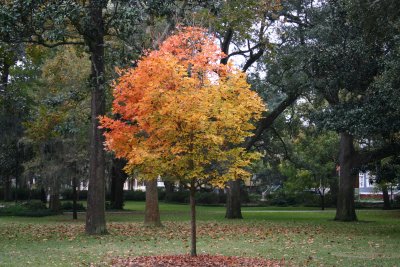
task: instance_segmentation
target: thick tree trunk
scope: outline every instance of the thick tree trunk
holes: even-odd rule
[[[85,41],[89,48],[91,60],[91,117],[90,140],[90,156],[89,179],[86,220],[86,224],[85,229],[87,234],[102,234],[107,233],[105,218],[105,157],[103,147],[104,139],[102,131],[99,127],[98,117],[105,114],[105,105],[104,48],[104,24],[102,15],[103,1],[92,1],[88,8],[90,18],[90,22],[86,24]]]
[[[11,184],[11,180],[10,176],[5,176],[4,187],[4,201],[12,201],[12,195]]]
[[[190,254],[193,258],[193,256],[197,256],[196,241],[196,216],[195,197],[196,189],[195,184],[195,180],[193,179],[192,178],[190,190],[190,195],[191,223],[191,252]]]
[[[238,180],[233,180],[228,182],[227,192],[226,209],[226,213],[225,218],[232,219],[242,219],[241,207],[240,188],[240,181]]]
[[[340,133],[340,151],[339,162],[340,166],[339,187],[338,197],[335,220],[344,221],[356,221],[357,219],[355,210],[354,191],[354,185],[356,181],[357,174],[357,170],[355,170],[355,163],[357,155],[356,154],[353,143],[353,136],[347,133]]]
[[[148,226],[161,226],[160,215],[158,201],[157,180],[156,179],[152,180],[146,181],[146,198],[145,217],[144,224]]]
[[[114,158],[113,161],[111,173],[111,208],[114,209],[121,210],[123,209],[124,201],[123,197],[124,189],[124,184],[127,178],[128,177],[126,173],[123,169],[126,165],[126,161],[122,159],[120,159]]]
[[[388,186],[385,184],[382,185],[382,191],[383,195],[384,207],[382,207],[386,210],[392,209],[391,208],[390,198],[389,195],[388,190]]]
[[[72,184],[73,190],[72,188],[73,205],[73,220],[77,220],[77,202],[78,198],[77,191],[77,179],[75,175],[72,180]]]

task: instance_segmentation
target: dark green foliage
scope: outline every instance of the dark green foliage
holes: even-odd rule
[[[261,195],[261,194],[254,193],[250,193],[249,195],[248,193],[249,203],[256,203],[260,202],[262,196]]]
[[[196,204],[211,205],[215,205],[219,204],[226,203],[226,194],[224,193],[208,192],[206,191],[196,192]],[[173,192],[169,194],[167,194],[164,200],[165,202],[170,203],[189,203],[189,191],[185,191],[179,192],[180,191],[176,192]]]
[[[73,202],[63,202],[61,205],[61,209],[65,211],[72,211],[73,209]],[[82,203],[76,203],[77,212],[78,211],[85,211],[86,209],[83,205]]]
[[[26,202],[21,205],[27,209],[33,211],[42,210],[47,208],[45,203],[42,202],[37,200],[33,200]]]
[[[218,194],[217,194],[213,192],[200,192],[196,194],[196,203],[203,204],[218,204],[219,202],[219,198]]]
[[[61,194],[62,199],[67,200],[73,200],[73,193],[72,189],[66,189],[62,191]],[[80,190],[78,194],[78,200],[86,200],[87,198],[87,190]]]
[[[174,203],[189,203],[189,191],[183,191],[181,192],[173,192],[169,194],[167,194],[165,198],[165,202]]]
[[[164,189],[160,189],[159,187],[158,192],[158,200],[164,200],[166,196],[166,191]]]
[[[278,190],[278,191],[268,196],[266,204],[274,206],[298,206],[319,207],[321,204],[321,200],[320,195],[310,191],[299,192],[295,193],[291,192],[286,192],[283,190]],[[335,207],[336,203],[332,195],[328,193],[325,196],[325,207]]]
[[[142,201],[145,201],[146,197],[146,195],[144,191],[137,190],[137,191],[130,190],[128,191],[124,191],[124,200]]]
[[[40,189],[33,189],[29,190],[28,188],[21,188],[15,189],[17,188],[12,188],[12,197],[15,197],[15,193],[17,193],[18,200],[41,200],[42,198],[42,193]],[[0,188],[0,199],[3,199],[4,197],[4,190],[1,186]]]
[[[15,203],[5,205],[5,207],[0,208],[0,216],[17,216],[36,217],[40,217],[53,215],[57,214],[46,208],[45,204],[40,201],[32,201],[28,202],[20,203],[15,204]]]

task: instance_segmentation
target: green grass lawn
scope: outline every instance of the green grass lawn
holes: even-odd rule
[[[359,223],[346,223],[333,221],[334,209],[321,212],[317,209],[250,207],[243,208],[244,220],[224,220],[225,207],[210,207],[198,206],[198,253],[217,254],[278,259],[284,259],[287,265],[298,266],[400,266],[400,211],[358,210]],[[144,206],[144,202],[127,202],[125,206],[128,212],[107,214],[108,227],[110,234],[103,236],[85,236],[84,231],[84,214],[80,212],[78,221],[72,221],[72,214],[37,218],[19,217],[0,217],[0,266],[89,266],[91,262],[96,266],[107,265],[113,257],[122,256],[173,254],[185,254],[189,252],[189,205],[160,204],[161,216],[164,227],[157,229],[142,226]]]

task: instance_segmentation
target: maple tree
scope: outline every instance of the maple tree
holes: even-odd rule
[[[250,136],[254,127],[252,123],[258,119],[265,108],[261,100],[256,93],[250,90],[245,74],[231,65],[223,65],[219,63],[224,56],[217,46],[213,37],[207,34],[204,29],[193,27],[182,28],[179,33],[168,38],[162,43],[159,50],[150,52],[139,61],[136,68],[121,71],[121,76],[114,86],[113,114],[118,114],[118,119],[101,117],[101,127],[105,128],[106,148],[115,152],[116,156],[127,159],[126,171],[131,172],[138,168],[144,180],[151,180],[158,176],[173,177],[187,186],[190,190],[192,237],[191,255],[196,256],[195,191],[203,183],[209,183],[216,186],[223,186],[226,181],[244,177],[250,174],[245,169],[253,160],[259,157],[258,153],[246,151],[241,145],[245,138]]]

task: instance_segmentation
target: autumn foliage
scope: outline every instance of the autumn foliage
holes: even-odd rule
[[[215,43],[215,39],[200,28],[188,27],[167,39],[161,46],[159,50],[150,52],[139,61],[136,68],[121,71],[121,76],[115,84],[114,93],[113,112],[118,119],[103,117],[100,124],[107,129],[105,135],[107,149],[114,151],[117,157],[122,157],[128,159],[127,170],[139,169],[144,177],[153,178],[160,174],[171,176],[181,180],[204,179],[214,184],[220,185],[227,180],[248,174],[244,169],[256,155],[246,152],[240,145],[253,129],[252,122],[258,119],[264,107],[260,98],[250,90],[245,75],[232,66],[219,64],[219,60],[224,56]]]
[[[190,189],[191,221],[191,256],[196,256],[195,192],[201,182],[222,186],[226,181],[249,175],[244,168],[250,164],[251,160],[259,156],[255,153],[249,153],[241,145],[254,127],[252,123],[258,119],[264,107],[258,95],[250,90],[245,74],[230,65],[223,65],[219,63],[224,56],[215,43],[214,38],[200,28],[188,27],[167,39],[161,46],[159,50],[150,52],[139,61],[136,68],[121,71],[121,76],[115,84],[114,93],[113,112],[117,118],[101,117],[101,127],[108,129],[105,133],[107,148],[115,152],[116,156],[127,159],[126,171],[131,172],[135,169],[139,170],[143,179],[154,179],[159,175],[180,181]]]

